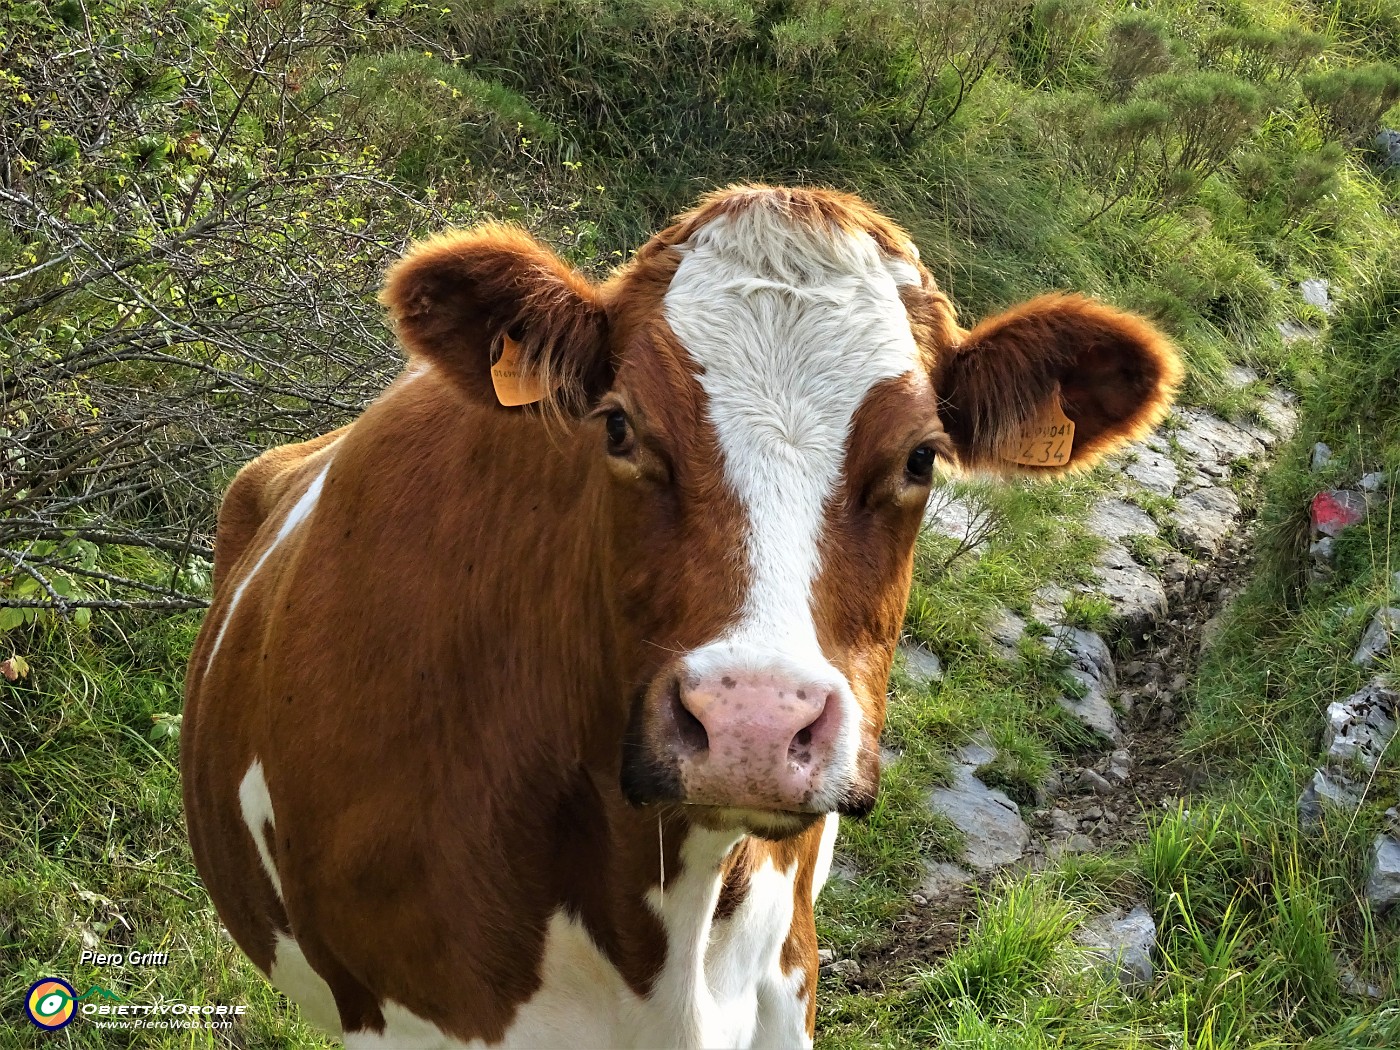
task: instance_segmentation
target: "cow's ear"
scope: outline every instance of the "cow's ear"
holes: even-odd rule
[[[607,338],[607,318],[597,288],[524,231],[504,225],[490,225],[475,229],[445,233],[416,243],[388,272],[380,297],[396,322],[399,338],[410,358],[421,357],[442,368],[471,399],[500,404],[491,365],[506,349],[517,389],[537,392],[550,404],[574,413],[590,406],[613,382]]]
[[[939,356],[933,375],[942,425],[953,441],[960,465],[967,469],[1022,475],[1049,475],[1090,467],[1107,453],[1148,431],[1164,416],[1183,373],[1173,346],[1145,320],[1078,296],[1050,294],[982,322]],[[1068,428],[1055,425],[1066,417],[1075,425],[1067,448],[1060,442]],[[1037,434],[1043,442],[1032,449],[1030,443]]]

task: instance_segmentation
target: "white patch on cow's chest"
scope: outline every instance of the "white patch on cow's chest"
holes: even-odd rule
[[[682,848],[683,871],[660,892],[652,891],[648,903],[664,924],[668,939],[667,960],[648,997],[636,996],[579,922],[558,911],[549,924],[539,990],[517,1013],[503,1040],[490,1045],[505,1048],[615,1048],[810,1047],[805,1027],[806,1001],[798,996],[802,973],[782,974],[779,953],[791,926],[796,865],[786,874],[766,865],[755,875],[746,898],[731,918],[715,924],[711,919],[720,887],[719,862],[737,840],[735,834],[693,830]],[[385,1030],[346,1033],[345,1044],[351,1050],[473,1050],[489,1045],[481,1041],[463,1043],[394,1002],[381,1003]]]

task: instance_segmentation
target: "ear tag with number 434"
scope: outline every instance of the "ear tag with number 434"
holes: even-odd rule
[[[1076,424],[1064,414],[1058,388],[1041,413],[1026,422],[1018,433],[1004,440],[999,450],[1002,459],[1021,465],[1047,467],[1065,467],[1070,461]]]

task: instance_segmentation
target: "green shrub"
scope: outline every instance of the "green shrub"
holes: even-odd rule
[[[1375,132],[1384,113],[1400,99],[1400,66],[1383,62],[1373,62],[1365,65],[1332,69],[1303,78],[1303,90],[1306,98],[1330,132],[1348,145],[1356,146],[1368,141]]]

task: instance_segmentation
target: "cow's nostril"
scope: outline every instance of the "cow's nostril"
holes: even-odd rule
[[[679,679],[674,679],[669,690],[671,707],[682,749],[694,755],[708,750],[709,744],[708,734],[703,724],[683,703]]]
[[[812,734],[810,728],[804,728],[797,733],[793,742],[795,746],[805,748],[810,745],[812,738]]]

